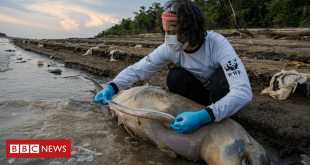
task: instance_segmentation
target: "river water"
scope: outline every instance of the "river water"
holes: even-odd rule
[[[93,92],[94,86],[92,82],[83,78],[85,76],[94,78],[105,87],[110,80],[92,76],[88,73],[64,67],[48,67],[48,64],[62,64],[54,60],[29,52],[17,47],[6,39],[0,39],[0,165],[12,164],[16,165],[23,164],[69,164],[147,164],[151,165],[182,164],[206,164],[202,162],[196,162],[181,158],[174,159],[154,145],[141,139],[137,140],[132,139],[123,127],[118,125],[116,119],[112,117],[103,105],[93,103]],[[63,158],[51,159],[33,158],[29,159],[23,158],[15,159],[5,158],[5,139],[71,139],[72,153],[71,151],[72,158]],[[264,147],[272,159],[274,164],[289,164],[300,160],[299,156],[296,154],[281,160],[279,157],[279,151],[263,141],[259,141]],[[62,70],[62,74],[59,75],[47,72],[58,68]],[[44,66],[38,66],[37,61],[44,61]],[[7,49],[16,50],[15,52],[6,52]],[[23,63],[18,63],[22,61],[27,61]],[[21,57],[24,59],[16,60]]]
[[[118,125],[116,119],[111,117],[105,106],[93,103],[93,93],[91,92],[94,88],[92,82],[83,78],[83,76],[93,77],[105,87],[109,80],[95,77],[87,73],[64,67],[59,67],[63,71],[61,75],[49,73],[48,70],[56,69],[57,67],[48,67],[47,64],[62,64],[54,60],[32,53],[15,46],[6,39],[0,39],[0,164],[12,164],[16,165],[23,164],[148,164],[152,165],[175,164],[205,164],[180,158],[175,159],[171,158],[165,153],[152,144],[143,140],[133,140],[123,127]],[[5,139],[71,139],[72,143],[72,158],[63,159],[37,159],[33,158],[29,159],[24,158],[14,159],[5,158]],[[37,61],[44,61],[44,66],[37,66]],[[6,52],[7,49],[16,50],[16,52]],[[23,60],[16,60],[22,56]],[[17,63],[22,61],[27,61],[24,63]]]

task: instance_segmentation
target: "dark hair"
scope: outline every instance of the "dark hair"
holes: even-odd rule
[[[178,31],[177,30],[178,39],[180,42],[184,41],[188,42],[191,47],[195,47],[205,42],[205,38],[207,34],[205,27],[205,17],[203,12],[193,1],[189,0],[171,0],[166,3],[166,4],[170,3],[171,4],[177,3],[179,6],[177,10],[176,14],[178,18],[177,23],[178,24],[180,25]],[[161,16],[163,12],[163,10],[160,14],[158,21],[158,25],[164,35],[165,35],[165,32],[163,28]]]

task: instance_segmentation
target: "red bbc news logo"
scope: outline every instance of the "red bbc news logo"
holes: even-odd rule
[[[6,158],[71,158],[71,140],[6,140]]]

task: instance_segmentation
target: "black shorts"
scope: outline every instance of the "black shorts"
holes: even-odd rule
[[[176,67],[172,69],[171,69],[167,76],[166,82],[170,92],[176,93],[192,100],[200,104],[207,106],[211,105],[211,104],[216,102],[228,94],[229,90],[229,85],[223,70],[222,68],[219,68],[211,75],[210,80],[209,90],[206,89],[199,80],[194,77],[191,73],[184,69],[182,68]],[[214,118],[214,116],[212,113],[212,117]]]

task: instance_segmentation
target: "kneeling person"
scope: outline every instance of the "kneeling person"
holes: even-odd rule
[[[167,85],[170,91],[188,98],[196,102],[206,106],[206,108],[197,112],[184,112],[176,117],[174,123],[170,123],[170,127],[181,133],[190,133],[196,130],[202,125],[206,124],[213,121],[218,122],[227,117],[232,115],[252,100],[252,93],[248,77],[245,69],[241,61],[236,54],[233,48],[226,38],[219,34],[214,32],[208,32],[204,30],[205,22],[203,13],[194,2],[187,0],[170,0],[164,7],[164,11],[159,21],[162,25],[162,30],[165,35],[165,43],[161,45],[151,53],[137,63],[123,70],[113,81],[109,82],[108,86],[96,95],[94,101],[107,104],[103,99],[111,99],[113,95],[131,85],[138,80],[146,78],[150,76],[171,62],[175,63],[178,67],[171,69],[167,77]]]

